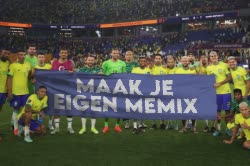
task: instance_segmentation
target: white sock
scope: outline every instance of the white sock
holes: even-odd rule
[[[207,128],[208,126],[208,122],[210,121],[206,120],[205,119],[205,124]]]
[[[57,129],[59,129],[60,122],[60,118],[55,118],[54,120],[56,130]]]
[[[50,118],[48,122],[50,127],[51,125],[52,127],[53,123],[52,118],[51,120]]]
[[[219,123],[218,122],[217,127],[218,131],[221,131],[221,124]]]
[[[133,123],[133,127],[137,129],[137,122],[135,120]]]
[[[82,124],[82,128],[86,128],[86,118],[81,118]]]
[[[14,128],[14,130],[18,129],[18,123],[17,118],[18,112],[17,114],[14,110],[12,116],[12,117]]]
[[[30,126],[27,126],[27,124],[24,128],[24,135],[25,137],[30,135]]]
[[[72,128],[72,124],[73,118],[72,117],[68,117],[67,120],[68,124],[68,128]]]
[[[91,128],[95,128],[96,120],[97,119],[91,119]]]

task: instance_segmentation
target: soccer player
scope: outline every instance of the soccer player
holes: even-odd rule
[[[107,60],[108,61],[103,62],[102,66],[102,70],[105,75],[111,75],[113,73],[126,73],[126,66],[125,62],[119,59],[119,50],[117,49],[112,49],[111,54],[111,59]],[[103,133],[105,134],[106,133],[109,131],[108,122],[108,118],[105,118]],[[117,119],[117,122],[115,126],[114,130],[119,133],[123,131],[121,130],[120,125],[120,119]]]
[[[223,62],[219,62],[217,53],[215,51],[211,51],[209,55],[210,57],[211,63],[212,64],[207,67],[207,74],[210,75],[215,75],[216,82],[214,85],[215,89],[216,87],[217,108],[217,116],[218,114],[217,123],[217,129],[213,134],[213,136],[218,136],[220,133],[221,129],[221,125],[220,123],[221,119],[219,118],[221,115],[221,111],[224,110],[225,110],[226,114],[230,113],[230,109],[229,107],[231,100],[231,91],[229,83],[230,80],[231,82],[231,75],[226,64]]]
[[[52,69],[52,65],[48,63],[45,62],[45,55],[42,53],[38,53],[37,57],[38,61],[38,64],[34,66],[35,69],[44,70],[51,70]]]
[[[46,94],[47,90],[46,87],[42,86],[41,85],[38,89],[37,94],[34,94],[30,95],[26,103],[24,108],[22,110],[18,115],[17,117],[19,125],[19,135],[21,135],[23,127],[24,125],[24,141],[29,143],[34,141],[30,138],[30,131],[40,135],[42,135],[46,133],[46,129],[44,125],[42,125],[43,118],[45,117],[44,112],[47,105],[48,98]]]
[[[138,67],[139,66],[137,62],[134,61],[134,55],[132,51],[126,51],[125,57],[126,71],[127,73],[131,73],[131,72],[134,67]],[[125,123],[125,129],[129,129],[130,128],[130,124],[128,119],[124,119]]]
[[[85,66],[82,68],[80,68],[79,72],[81,72],[93,74],[100,74],[102,73],[100,68],[96,66],[95,65],[95,57],[92,55],[88,55],[86,59],[86,66]],[[95,128],[96,120],[95,118],[91,118],[91,129],[90,131],[95,134],[98,134],[99,133],[97,129]],[[79,132],[79,134],[84,134],[86,131],[86,118],[82,117],[81,119],[82,123],[82,128]]]
[[[29,45],[27,50],[28,54],[25,57],[25,58],[24,62],[26,63],[30,63],[31,67],[33,68],[38,64],[38,60],[36,56],[36,46],[34,45]],[[31,78],[28,83],[29,91],[30,94],[34,94],[35,92],[35,86],[33,82],[32,81],[33,78]]]
[[[176,67],[176,63],[174,57],[172,55],[168,55],[167,58],[167,64],[166,73],[169,74],[174,74],[177,68]]]
[[[59,53],[59,59],[52,62],[52,70],[63,71],[67,71],[71,72],[75,71],[75,66],[73,61],[68,59],[68,51],[66,49],[62,48]],[[51,134],[55,134],[59,132],[60,121],[60,117],[59,116],[55,116],[54,118],[55,128],[52,132],[51,130]],[[72,124],[73,118],[69,116],[67,118],[67,131],[71,134],[75,133],[74,132],[73,127],[72,129]]]
[[[147,67],[147,61],[146,57],[142,56],[140,57],[139,58],[139,67],[136,67],[132,69],[132,73],[135,74],[150,74],[151,70]],[[143,120],[140,120],[140,122],[139,127],[137,124],[137,120],[134,120],[133,125],[133,134],[136,134],[140,132],[142,128],[143,129],[147,127],[143,122]]]
[[[199,66],[197,66],[196,71],[198,73],[201,75],[207,75],[207,73],[208,59],[205,55],[201,55],[200,58]],[[205,120],[205,129],[204,127],[203,132],[207,133],[208,131],[209,133],[209,121],[207,120]],[[215,125],[215,121],[212,125],[211,130],[213,132],[216,130]]]
[[[52,65],[48,63],[45,63],[45,55],[42,53],[38,53],[37,55],[38,63],[39,64],[35,65],[34,69],[34,73],[36,69],[43,70],[50,70],[52,69]],[[50,130],[54,130],[53,124],[53,120],[52,116],[49,116],[48,127]],[[32,81],[35,82],[35,81],[36,80]]]
[[[191,70],[189,67],[189,58],[187,56],[183,56],[181,59],[181,61],[182,67],[177,68],[175,74],[195,74],[193,75],[197,74],[195,70]],[[186,120],[182,120],[182,129],[178,132],[181,132],[182,133],[187,131],[187,123],[186,123],[187,121]],[[192,132],[195,133],[199,133],[196,130],[196,125],[195,120],[191,120],[192,122]]]
[[[250,87],[250,78],[248,73],[245,68],[238,66],[237,65],[237,61],[236,63],[235,57],[231,56],[227,58],[228,62],[228,65],[230,69],[230,71],[234,85],[234,89],[241,89],[243,95],[246,99],[249,95]]]
[[[175,74],[177,68],[176,65],[174,57],[172,55],[168,55],[167,58],[167,64],[166,73],[169,74]],[[178,130],[178,122],[177,120],[171,121],[173,120],[168,120],[166,128],[167,129],[175,128],[173,129]]]
[[[8,95],[8,99],[10,102],[10,106],[14,109],[13,111],[12,118],[14,126],[14,135],[18,135],[18,127],[17,116],[21,109],[25,104],[29,96],[28,81],[28,80],[31,76],[32,72],[30,63],[26,63],[24,62],[25,56],[25,51],[19,51],[18,54],[18,61],[10,65],[9,70],[7,82]]]
[[[250,104],[250,103],[248,99],[244,98],[243,98],[241,89],[234,89],[234,99],[230,104],[230,114],[229,114],[223,117],[226,118],[230,121],[232,121],[232,119],[234,123],[234,115],[235,117],[235,115],[240,113],[239,108],[239,104],[243,102],[246,102],[249,106]],[[231,136],[231,132],[228,130],[226,130],[226,133]],[[238,139],[242,138],[242,136],[241,134],[238,138],[240,138]],[[235,124],[233,123],[231,123],[231,124]],[[228,123],[227,127],[229,125]]]
[[[6,100],[7,96],[7,76],[10,62],[9,61],[9,57],[8,57],[10,53],[11,52],[5,49],[3,49],[1,50],[0,59],[0,83],[1,81],[0,88],[0,111],[2,110],[2,106],[3,106]]]
[[[151,74],[154,75],[162,75],[166,74],[166,67],[165,69],[162,65],[163,59],[161,54],[156,54],[154,57],[154,65],[150,65],[149,67],[151,70]],[[164,120],[161,120],[160,123],[160,129],[165,129],[166,127],[165,123],[164,125]],[[151,129],[157,129],[156,121],[154,119]]]
[[[243,102],[239,104],[240,112],[240,114],[237,114],[235,117],[235,125],[236,125],[233,130],[232,136],[230,140],[224,140],[223,142],[227,144],[232,144],[234,141],[237,133],[240,127],[242,128],[244,133],[246,137],[246,141],[243,144],[243,148],[250,149],[250,120],[249,105],[245,102]]]
[[[190,69],[195,70],[197,70],[195,69],[199,66],[199,62],[195,60],[195,55],[194,57],[193,53],[188,53],[188,57],[187,55],[188,59],[188,65]],[[182,67],[182,63],[180,63],[179,62],[178,67]]]

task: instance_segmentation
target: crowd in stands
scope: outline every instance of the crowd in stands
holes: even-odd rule
[[[75,24],[98,23],[114,22],[155,18],[175,16],[183,16],[193,14],[227,11],[230,10],[235,10],[249,7],[249,2],[244,0],[168,0],[125,0],[121,1],[107,0],[95,0],[91,1],[85,0],[64,0],[42,1],[36,1],[28,0],[24,1],[12,0],[10,1],[4,1],[1,5],[1,13],[0,20],[6,21],[34,23],[55,24]]]
[[[171,54],[176,56],[176,57],[185,55],[186,52],[189,51],[197,52],[197,55],[203,54],[207,54],[206,50],[208,45],[230,43],[234,44],[249,43],[250,41],[249,32],[247,32],[243,29],[228,28],[228,29],[203,30],[195,31],[188,31],[182,34],[175,32],[166,33],[162,35],[155,35],[135,37],[131,36],[123,36],[116,38],[90,38],[86,39],[66,38],[43,38],[45,39],[37,38],[30,38],[26,36],[0,36],[0,45],[6,48],[8,48],[13,52],[14,52],[21,48],[25,48],[26,43],[35,44],[38,49],[45,53],[53,54],[56,58],[57,57],[59,49],[63,47],[67,48],[70,52],[71,57],[73,58],[77,66],[81,67],[84,64],[81,58],[91,53],[96,56],[100,64],[105,60],[109,58],[109,53],[112,48],[117,48],[121,51],[121,55],[124,55],[125,51],[129,50],[133,50],[135,55],[144,55],[148,57],[157,53],[165,55]],[[236,49],[231,49],[231,51],[224,51],[225,53],[221,53],[224,57],[227,54],[237,56],[249,56],[248,52]]]

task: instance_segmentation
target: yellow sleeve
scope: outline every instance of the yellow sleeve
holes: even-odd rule
[[[34,95],[33,95],[29,96],[29,98],[27,100],[25,105],[27,105],[32,106],[32,105],[34,101]]]
[[[15,64],[11,64],[9,68],[9,70],[8,75],[13,76],[15,68]]]
[[[248,72],[247,73],[246,69],[242,68],[242,73],[245,81],[250,80],[250,78]]]
[[[240,124],[239,119],[240,118],[239,115],[241,114],[237,114],[235,117],[235,124],[239,125]]]

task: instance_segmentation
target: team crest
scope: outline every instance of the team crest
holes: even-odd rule
[[[236,77],[239,81],[240,78],[240,75],[237,74]]]
[[[222,69],[218,69],[218,73],[222,74],[220,73],[222,73]]]

